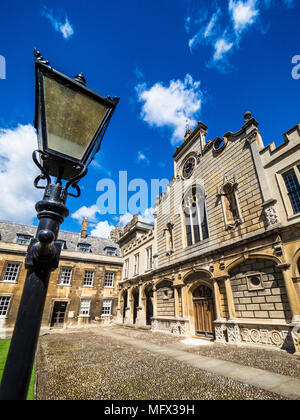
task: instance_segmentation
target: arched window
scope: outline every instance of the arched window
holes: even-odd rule
[[[187,247],[208,238],[208,231],[206,214],[205,199],[204,189],[201,187],[196,185],[191,187],[184,197],[183,202],[183,209],[185,220],[186,235],[186,239]]]

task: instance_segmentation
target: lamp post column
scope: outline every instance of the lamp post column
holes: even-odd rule
[[[59,184],[50,184],[46,188],[43,200],[36,204],[37,216],[39,220],[39,225],[37,231],[36,238],[31,241],[26,256],[26,267],[28,270],[11,343],[4,371],[0,388],[0,400],[25,400],[27,396],[37,345],[49,281],[51,272],[58,267],[60,254],[60,246],[56,241],[60,225],[69,212],[65,205],[67,195],[65,189]]]

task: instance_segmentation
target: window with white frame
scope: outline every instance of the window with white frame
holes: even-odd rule
[[[102,306],[102,315],[107,316],[111,315],[112,304],[112,300],[104,300]]]
[[[94,280],[94,271],[85,271],[83,283],[83,286],[93,286]]]
[[[91,246],[90,244],[80,243],[79,243],[77,247],[77,248],[79,252],[90,253],[91,251]]]
[[[124,269],[124,277],[126,280],[129,276],[129,259],[127,259],[125,260]]]
[[[18,244],[29,245],[30,242],[33,237],[32,235],[24,234],[17,234],[17,238],[16,241]]]
[[[153,264],[152,253],[152,247],[150,247],[146,249],[147,253],[147,268],[148,270],[152,269]]]
[[[9,296],[0,296],[0,318],[3,318],[7,316],[10,303],[11,297]]]
[[[90,311],[91,301],[92,300],[84,299],[82,300],[81,301],[80,307],[80,311],[79,315],[82,316],[88,316],[90,315]]]
[[[284,173],[282,175],[285,185],[293,213],[294,214],[300,213],[300,165],[298,165]]]
[[[109,256],[117,256],[117,252],[116,248],[111,247],[107,247],[106,249],[105,247],[105,254]]]
[[[115,274],[114,272],[106,272],[105,275],[105,280],[104,287],[109,288],[113,288],[114,284],[114,280]]]
[[[70,268],[64,267],[66,268],[62,268],[60,276],[59,285],[62,285],[67,286],[71,285],[72,271],[73,271],[72,268]]]
[[[18,263],[7,263],[6,265],[2,279],[3,282],[16,283],[20,267],[20,264]]]
[[[135,258],[134,263],[134,275],[140,274],[139,273],[139,254],[137,254],[133,257]]]

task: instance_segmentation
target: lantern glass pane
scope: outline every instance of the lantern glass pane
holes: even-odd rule
[[[60,83],[44,74],[44,95],[46,116],[48,148],[76,159],[82,160],[87,149],[106,114],[108,107],[98,102],[91,97],[78,90],[73,89]]]

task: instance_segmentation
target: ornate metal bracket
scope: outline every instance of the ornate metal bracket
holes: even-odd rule
[[[35,165],[40,169],[41,173],[34,181],[35,188],[40,189],[48,190],[51,183],[51,179],[49,175],[39,161],[37,155],[39,154],[41,159],[45,160],[48,158],[48,154],[46,152],[39,150],[35,150],[32,155]],[[76,176],[66,183],[62,190],[62,195],[66,198],[68,195],[77,198],[81,195],[81,191],[78,185],[77,185],[81,178],[82,178],[86,175],[88,170],[85,165],[78,165],[77,169],[80,172]],[[77,194],[68,193],[68,189],[71,187],[76,190]],[[40,180],[46,180],[47,184],[43,186],[39,185]],[[56,184],[61,184],[61,180],[57,178]]]

